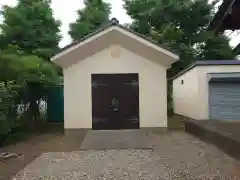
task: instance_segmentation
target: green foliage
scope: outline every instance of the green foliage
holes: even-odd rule
[[[51,63],[40,58],[34,55],[29,55],[21,51],[16,47],[11,46],[7,49],[0,52],[0,74],[1,72],[0,81],[0,146],[1,144],[1,140],[8,138],[9,133],[14,136],[13,130],[22,129],[25,124],[30,125],[34,124],[34,121],[37,120],[38,114],[38,109],[36,102],[46,96],[48,89],[60,83],[60,79],[57,71],[55,66]],[[16,114],[17,104],[20,103],[30,104],[30,107],[37,107],[35,108],[29,108],[28,121],[22,121],[20,124]],[[26,131],[28,127],[24,130]]]
[[[55,20],[53,16],[52,10],[50,6],[50,0],[18,0],[18,5],[15,7],[4,6],[2,13],[4,20],[0,27],[2,32],[1,31],[0,42],[1,42],[0,47],[4,49],[8,47],[9,44],[18,46],[20,50],[24,51],[26,53],[33,54],[37,55],[46,59],[50,57],[58,48],[58,44],[61,38],[59,34],[60,30],[60,22]]]
[[[57,67],[50,62],[46,61],[43,59],[35,55],[27,54],[19,50],[15,47],[13,48],[11,47],[5,50],[1,51],[0,52],[0,73],[1,71],[0,81],[6,81],[13,80],[18,83],[21,84],[32,82],[36,82],[46,84],[52,83],[53,84],[58,84],[59,82],[59,77],[57,73]]]
[[[7,119],[9,112],[9,111],[12,107],[14,104],[14,98],[17,94],[18,90],[17,92],[18,87],[14,82],[10,81],[8,82],[0,82],[0,134],[4,134],[8,132],[11,126],[11,122]]]
[[[85,8],[78,11],[78,16],[79,16],[76,22],[70,24],[70,29],[69,33],[73,40],[78,40],[84,36],[92,32],[98,28],[104,23],[106,23],[109,19],[110,10],[111,8],[109,4],[104,2],[101,0],[84,0]]]
[[[221,60],[228,59],[235,59],[235,58],[237,54],[234,54],[233,50],[232,49],[229,45],[229,40],[226,36],[220,35],[217,36],[217,37],[212,33],[208,32],[208,34],[206,40],[204,44],[200,44],[198,47],[200,51],[199,58],[202,59],[210,60],[213,59]]]
[[[30,130],[35,132],[36,128],[41,126],[44,122],[40,120],[39,106],[38,102],[46,97],[48,90],[55,86],[60,84],[62,80],[60,76],[62,71],[52,63],[48,61],[49,57],[59,49],[58,44],[61,38],[59,34],[60,30],[60,22],[54,19],[51,7],[50,6],[51,0],[18,0],[17,6],[13,7],[5,6],[2,11],[3,18],[3,22],[0,26],[1,30],[0,39],[0,146],[5,143],[16,140],[17,137],[21,138]],[[17,110],[18,104],[26,104],[27,110],[24,114],[24,117],[19,117]]]
[[[180,56],[180,60],[172,66],[168,73],[169,77],[171,77],[178,72],[197,59],[232,59],[236,57],[228,43],[229,39],[223,36],[214,36],[212,32],[207,32],[207,28],[211,19],[214,17],[214,6],[217,1],[213,1],[210,5],[207,0],[198,0],[194,1],[190,0],[170,0],[172,1],[164,0],[124,0],[125,4],[124,6],[128,14],[134,20],[130,27],[138,32],[148,36],[159,43],[166,45],[173,49],[177,50]]]
[[[14,99],[18,92],[19,87],[13,82],[12,81],[6,82],[1,82],[0,80],[0,148],[2,144],[5,143],[7,136],[7,134],[11,131],[11,127],[12,127],[14,123],[12,120],[13,119],[9,119],[11,110],[14,106]]]

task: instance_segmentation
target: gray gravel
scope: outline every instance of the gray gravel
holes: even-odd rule
[[[95,150],[81,151],[66,153],[47,153],[43,154],[30,164],[22,171],[16,177],[17,180],[38,180],[42,179],[47,180],[73,180],[78,179],[85,180],[89,179],[106,180],[159,180],[172,179],[179,180],[222,179],[238,179],[235,174],[240,171],[240,163],[227,155],[212,145],[205,143],[190,135],[183,132],[175,132],[168,134],[150,134],[149,138],[154,150],[108,150],[104,151],[100,150]]]

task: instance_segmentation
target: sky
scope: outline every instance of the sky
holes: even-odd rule
[[[52,0],[51,8],[53,9],[54,17],[62,22],[61,31],[62,37],[63,37],[60,43],[60,47],[64,47],[72,41],[69,35],[68,36],[69,25],[70,23],[75,21],[77,17],[77,15],[76,11],[84,7],[83,2],[85,0]],[[126,14],[126,12],[123,8],[123,1],[121,0],[104,0],[112,5],[112,12],[111,17],[114,17],[118,19],[121,24],[128,23],[132,22],[131,21],[130,17]],[[229,37],[231,38],[230,45],[234,47],[240,42],[240,33],[239,35],[236,33],[226,32],[227,35],[231,34]],[[16,0],[0,0],[0,7],[3,5],[8,5],[12,6],[16,5]],[[1,17],[0,20],[1,22]]]

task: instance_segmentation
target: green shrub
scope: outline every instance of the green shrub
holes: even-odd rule
[[[14,99],[17,93],[17,86],[13,83],[15,82],[0,82],[0,146],[2,146],[5,142],[9,133],[11,132],[12,124],[13,126],[13,121],[8,118],[9,117],[14,106]]]

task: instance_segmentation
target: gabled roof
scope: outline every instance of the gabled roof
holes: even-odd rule
[[[114,17],[111,21],[92,33],[84,37],[77,41],[75,41],[72,43],[61,49],[60,50],[57,54],[52,57],[51,59],[53,62],[57,59],[72,51],[80,46],[90,39],[100,34],[108,33],[108,29],[110,32],[111,28],[116,28],[113,30],[122,31],[121,33],[128,32],[128,34],[131,34],[141,38],[142,39],[140,43],[144,44],[149,43],[151,44],[151,48],[153,48],[160,52],[161,52],[167,56],[171,57],[173,59],[178,60],[179,58],[176,52],[167,47],[161,45],[161,46],[154,41],[128,28],[123,26],[124,25],[119,24],[118,20],[115,18]]]
[[[95,31],[91,33],[76,41],[75,41],[68,45],[60,49],[60,50],[57,54],[77,44],[97,34],[112,26],[116,26],[127,31],[136,35],[156,45],[173,53],[177,55],[178,55],[178,52],[170,48],[163,45],[160,45],[155,41],[151,39],[146,36],[141,34],[126,27],[118,23],[120,22],[115,18],[112,18],[111,21],[106,24],[105,24],[101,27]]]
[[[179,77],[187,72],[197,66],[207,66],[222,65],[240,65],[240,60],[203,60],[199,61],[196,61],[190,64],[188,67],[181,71],[176,75],[171,79],[173,80]]]

